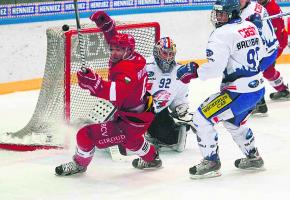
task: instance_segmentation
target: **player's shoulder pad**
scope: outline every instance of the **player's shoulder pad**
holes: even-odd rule
[[[229,38],[231,38],[232,33],[237,31],[235,29],[236,26],[232,26],[232,24],[230,27],[230,24],[227,24],[218,28],[213,31],[209,38],[208,43],[213,42],[219,42],[224,43],[224,41],[228,41]]]
[[[141,55],[137,53],[134,53],[131,57],[125,60],[121,60],[120,63],[120,65],[122,65],[128,70],[136,70],[136,69],[138,70],[145,67],[146,62],[145,58]]]

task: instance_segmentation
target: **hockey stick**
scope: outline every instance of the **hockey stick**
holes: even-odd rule
[[[78,0],[74,0],[74,8],[76,21],[77,33],[79,42],[79,46],[81,59],[81,65],[82,63],[81,69],[84,73],[88,73],[87,69],[85,67],[85,47],[83,35],[81,32],[81,28],[79,12],[78,7]]]
[[[280,18],[281,17],[290,15],[290,12],[284,12],[286,13],[281,13],[274,15],[268,16],[263,18],[262,20],[272,19],[276,18]]]

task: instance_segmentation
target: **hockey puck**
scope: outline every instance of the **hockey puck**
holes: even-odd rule
[[[65,23],[62,27],[63,32],[64,31],[68,31],[69,30],[69,26],[66,24]]]

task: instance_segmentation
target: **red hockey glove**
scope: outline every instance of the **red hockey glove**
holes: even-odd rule
[[[115,24],[114,20],[103,11],[98,11],[94,13],[90,16],[90,19],[96,23],[97,27],[101,29],[104,32],[108,32],[114,29],[115,28]]]
[[[91,69],[89,68],[84,68],[88,71],[86,73],[83,71],[78,71],[77,74],[78,82],[79,86],[83,89],[86,89],[90,91],[91,95],[92,95],[96,96],[98,92],[101,88],[102,78]]]
[[[177,71],[177,78],[183,82],[184,83],[189,83],[191,79],[197,78],[198,77],[197,70],[197,69],[199,66],[198,64],[194,62],[191,62],[185,65],[182,65]]]

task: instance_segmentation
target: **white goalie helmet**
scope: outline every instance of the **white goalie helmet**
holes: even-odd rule
[[[155,44],[153,52],[154,57],[157,64],[163,73],[170,73],[175,65],[176,65],[175,59],[176,51],[176,45],[172,39],[168,37],[163,37]]]

